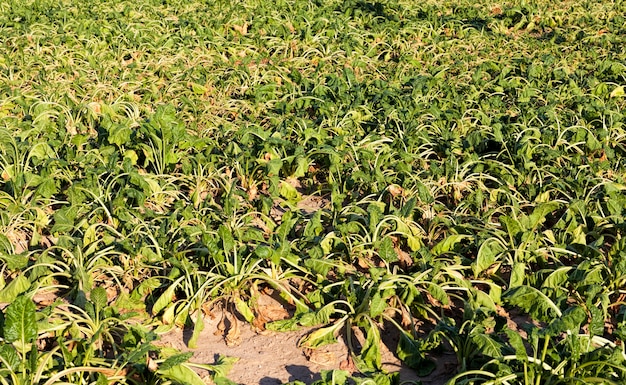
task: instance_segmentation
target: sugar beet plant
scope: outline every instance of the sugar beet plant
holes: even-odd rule
[[[432,358],[451,350],[457,359],[449,384],[624,384],[626,323],[624,212],[626,205],[624,108],[626,104],[625,7],[620,1],[572,2],[404,1],[135,1],[13,0],[0,3],[0,215],[0,383],[202,383],[189,356],[156,346],[157,335],[176,327],[191,329],[190,348],[196,344],[209,315],[218,315],[226,343],[237,344],[239,321],[245,320],[258,329],[283,330],[317,326],[300,344],[309,350],[341,340],[348,346],[352,372],[324,371],[318,383],[389,383],[400,379],[383,375],[381,335],[392,330],[399,336],[392,350],[421,376],[439,369]],[[291,318],[270,320],[256,304],[262,294],[277,293]],[[215,381],[223,381],[232,359],[221,357],[209,370]]]

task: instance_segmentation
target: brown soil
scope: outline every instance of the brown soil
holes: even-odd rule
[[[268,331],[258,332],[254,331],[251,325],[239,321],[240,344],[228,346],[225,342],[224,336],[217,332],[219,320],[217,316],[214,320],[207,319],[196,349],[189,349],[186,343],[192,332],[176,329],[162,336],[159,344],[181,350],[195,352],[191,362],[207,364],[213,364],[219,354],[240,359],[228,374],[229,379],[239,384],[250,385],[276,385],[298,380],[308,384],[320,379],[320,371],[325,370],[340,369],[349,370],[348,352],[340,336],[337,343],[313,350],[302,349],[298,345],[298,341],[313,329],[309,328],[293,332],[272,332]],[[437,363],[437,369],[427,377],[418,377],[414,371],[403,366],[386,345],[393,344],[393,336],[383,335],[386,344],[381,344],[383,367],[388,372],[400,372],[401,383],[408,384],[416,383],[426,385],[442,385],[452,377],[456,365],[454,356],[447,354],[441,357],[434,358]]]

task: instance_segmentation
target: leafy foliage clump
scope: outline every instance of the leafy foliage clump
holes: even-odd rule
[[[351,352],[346,361],[367,378],[341,371],[324,372],[321,383],[387,383],[399,379],[382,375],[381,332],[397,332],[396,355],[423,376],[436,368],[432,359],[446,350],[454,351],[458,363],[449,383],[624,383],[626,335],[624,213],[626,202],[624,118],[626,77],[623,4],[609,1],[492,3],[485,1],[268,1],[225,2],[129,0],[95,1],[10,0],[0,4],[0,30],[5,50],[0,57],[0,261],[0,366],[0,383],[106,382],[107,378],[129,383],[157,382],[202,383],[187,355],[156,348],[157,335],[177,326],[191,328],[190,348],[196,344],[209,313],[250,322],[259,329],[281,330],[318,326],[300,344],[309,350],[343,338]],[[278,293],[290,319],[267,319],[256,302],[266,292]],[[208,368],[214,380],[224,382],[232,359],[222,357]],[[236,330],[224,331],[226,343],[237,343]]]

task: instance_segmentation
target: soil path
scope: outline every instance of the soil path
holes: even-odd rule
[[[220,332],[216,335],[218,320],[207,320],[207,324],[202,332],[196,349],[189,349],[186,342],[190,334],[186,331],[174,330],[161,337],[160,344],[176,348],[182,351],[194,351],[192,362],[208,364],[214,363],[218,354],[240,358],[228,374],[228,378],[239,384],[250,385],[277,385],[295,381],[301,381],[309,385],[320,378],[320,370],[347,369],[347,351],[340,337],[338,343],[330,345],[311,351],[306,351],[298,347],[298,341],[313,329],[305,329],[294,332],[264,332],[260,334],[252,330],[250,325],[241,323],[239,328],[241,340],[239,344],[228,346]],[[438,358],[437,370],[427,377],[420,378],[410,369],[402,366],[399,360],[382,344],[384,369],[390,372],[400,371],[401,383],[407,384],[442,385],[451,377],[450,366],[455,364],[451,355]]]

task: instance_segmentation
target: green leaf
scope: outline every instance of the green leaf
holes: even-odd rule
[[[2,261],[6,263],[7,268],[11,270],[21,270],[27,267],[29,263],[31,257],[27,252],[20,254],[10,254],[2,256]],[[9,242],[7,238],[7,243],[8,241],[10,245],[10,240]]]
[[[7,307],[5,315],[4,337],[6,341],[16,343],[19,351],[27,348],[27,344],[33,342],[37,336],[36,307],[33,301],[29,298],[25,296],[19,296]]]
[[[361,349],[359,360],[354,360],[358,363],[360,360],[365,367],[359,367],[360,372],[379,371],[382,366],[381,362],[382,360],[380,350],[380,342],[381,344],[380,334],[377,326],[370,321],[367,330],[366,338]]]
[[[232,369],[235,363],[239,361],[239,358],[235,357],[231,357],[219,354],[214,364],[210,365],[211,369],[214,373],[213,377],[214,381],[218,378],[225,378]]]
[[[398,257],[394,249],[393,242],[390,237],[384,237],[382,241],[379,244],[377,248],[379,257],[384,261],[389,263],[397,261]]]
[[[485,241],[481,246],[478,251],[476,261],[472,265],[473,272],[475,277],[477,277],[484,271],[490,268],[498,259],[504,250],[498,240],[492,238]]]
[[[508,339],[508,344],[515,350],[515,354],[518,360],[523,362],[528,360],[528,356],[524,342],[521,336],[518,331],[507,328],[505,328],[504,331]]]
[[[522,224],[517,220],[508,216],[504,215],[499,218],[500,223],[505,227],[509,236],[513,240],[515,240],[518,234],[522,232],[523,230]]]
[[[132,132],[131,128],[127,125],[118,123],[111,122],[108,128],[108,139],[109,143],[114,144],[118,146],[122,146],[126,144],[130,141]]]
[[[475,289],[471,289],[470,292],[473,295],[470,297],[473,307],[476,308],[483,307],[493,311],[497,311],[496,301],[499,301],[500,298],[494,298],[481,290]]]
[[[279,158],[275,158],[267,162],[266,166],[268,175],[279,175],[281,169],[283,165],[283,161]]]
[[[200,334],[204,328],[205,325],[203,316],[203,312],[199,309],[197,312],[196,318],[193,329],[192,335],[188,342],[188,347],[192,349],[198,348],[197,347],[197,343],[200,336]]]
[[[279,192],[280,196],[281,196],[289,202],[296,203],[302,199],[301,195],[294,186],[289,183],[285,181],[280,182]]]
[[[1,290],[0,291],[0,302],[6,303],[10,303],[14,301],[19,295],[25,292],[30,288],[31,284],[29,280],[24,275],[20,274]]]
[[[333,385],[344,385],[350,376],[350,373],[344,370],[320,370],[320,376],[324,384]]]
[[[106,291],[104,288],[100,287],[95,287],[95,288],[91,290],[90,297],[91,302],[94,304],[97,313],[105,307],[106,307],[108,301]]]
[[[605,313],[599,308],[592,306],[588,309],[591,316],[591,319],[589,323],[589,334],[594,335],[598,335],[602,336],[604,334],[605,326]]]
[[[372,297],[370,301],[370,310],[369,315],[374,318],[382,314],[387,307],[387,303],[386,299],[382,297],[380,292],[376,292]]]
[[[493,358],[497,358],[502,357],[502,353],[503,347],[502,343],[498,342],[489,334],[485,334],[483,329],[483,331],[479,331],[470,335],[473,343],[476,345],[478,351],[485,355],[489,356]]]
[[[548,203],[543,203],[537,206],[529,217],[528,222],[527,230],[533,230],[537,228],[539,224],[543,223],[547,215],[548,214],[556,210],[560,207],[560,204],[556,202],[546,202]]]
[[[109,385],[109,381],[106,376],[102,373],[98,373],[98,376],[95,385]]]
[[[232,233],[229,228],[223,225],[220,225],[218,229],[218,235],[222,242],[224,252],[225,251],[232,251],[235,245],[235,242]]]
[[[292,331],[297,330],[300,326],[298,321],[295,316],[288,319],[269,322],[265,324],[265,328],[268,330],[283,332],[288,331]]]
[[[165,291],[157,300],[154,304],[152,308],[152,314],[157,315],[160,311],[164,309],[171,304],[174,298],[177,285],[171,284]]]
[[[324,327],[317,329],[304,337],[300,341],[300,345],[309,348],[315,348],[337,342],[335,335],[335,333],[338,329],[337,325],[332,325],[330,326]]]
[[[250,308],[247,303],[240,298],[239,297],[235,297],[234,302],[235,302],[235,306],[237,310],[244,318],[247,322],[251,323],[253,322],[255,318],[254,314]]]
[[[519,307],[530,313],[535,319],[546,322],[552,320],[554,316],[560,317],[562,314],[560,310],[552,300],[536,288],[525,285],[509,289],[503,295],[506,301],[512,305]]]
[[[235,382],[225,377],[217,376],[211,379],[215,385],[239,385]]]
[[[563,288],[568,280],[569,274],[574,268],[570,266],[563,266],[556,269],[549,274],[546,278],[542,284],[541,288],[545,287],[547,288],[556,289]]]
[[[542,330],[542,334],[553,336],[557,336],[563,333],[572,334],[570,333],[578,334],[580,331],[581,324],[587,320],[587,314],[583,308],[579,306],[574,306],[576,307],[569,308],[558,318],[554,319],[547,327]]]
[[[257,246],[254,252],[256,256],[262,259],[269,260],[270,260],[273,253],[273,251],[270,247],[262,245],[258,246]]]
[[[193,356],[193,352],[186,352],[184,353],[176,354],[169,357],[158,366],[159,370],[167,370],[171,368],[184,363],[188,361]]]
[[[413,369],[416,370],[418,376],[425,376],[433,372],[436,367],[435,363],[426,357],[422,351],[422,344],[421,340],[416,340],[406,333],[401,333],[399,342],[396,351],[398,357],[404,364]]]
[[[472,237],[468,235],[458,234],[454,234],[447,237],[432,248],[431,253],[436,256],[456,250],[458,245],[465,239],[471,239]]]
[[[526,264],[519,262],[513,264],[511,273],[509,287],[512,288],[517,287],[523,285],[526,275],[525,276]]]
[[[165,369],[158,369],[157,373],[168,379],[172,380],[181,384],[190,385],[206,385],[205,383],[194,370],[183,364],[181,364]]]
[[[619,97],[623,97],[626,95],[625,90],[625,86],[621,85],[619,86],[618,86],[610,93],[610,97],[613,98]]]
[[[8,344],[2,344],[0,347],[0,356],[5,363],[7,364],[9,369],[15,372],[19,366],[21,361],[19,356],[17,352],[13,346]],[[0,362],[0,367],[4,366]]]
[[[443,305],[447,305],[449,301],[448,295],[446,293],[440,286],[434,283],[430,282],[426,284],[426,289],[432,297],[438,301]]]

